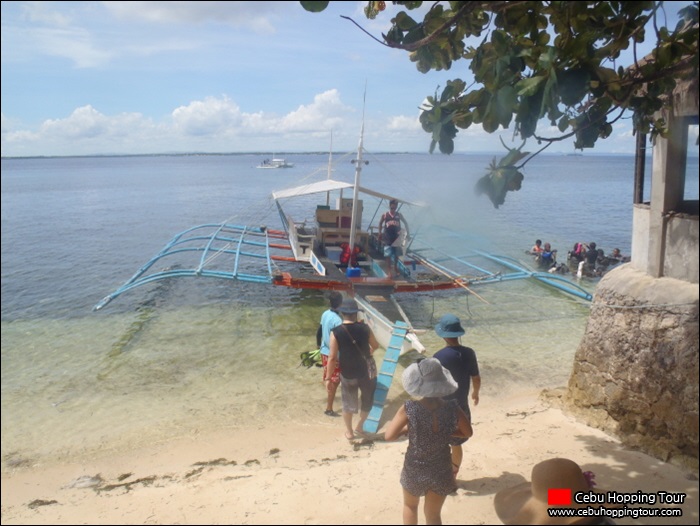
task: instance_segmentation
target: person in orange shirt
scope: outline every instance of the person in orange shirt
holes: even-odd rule
[[[530,254],[534,255],[538,255],[544,251],[544,249],[542,246],[542,242],[539,238],[535,241],[535,245],[531,248],[530,253]]]

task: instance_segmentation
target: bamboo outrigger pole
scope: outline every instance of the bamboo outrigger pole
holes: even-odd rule
[[[436,272],[441,274],[449,278],[455,283],[469,292],[485,303],[491,305],[486,299],[482,297],[456,278],[450,275],[446,272],[438,267],[433,265],[429,262],[423,258],[413,256],[414,258],[419,260],[424,266],[429,267]]]

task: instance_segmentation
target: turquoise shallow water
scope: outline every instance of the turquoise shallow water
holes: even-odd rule
[[[236,218],[249,224],[277,224],[268,196],[271,190],[293,185],[314,167],[324,166],[325,155],[286,156],[297,166],[289,170],[254,170],[260,159],[254,156],[173,156],[2,160],[2,469],[121,449],[222,428],[265,424],[274,421],[327,424],[319,370],[299,367],[299,353],[314,347],[315,326],[326,304],[322,293],[248,284],[197,280],[162,283],[129,292],[98,313],[91,307],[131,276],[176,233],[196,224]],[[437,156],[406,154],[376,156],[365,172],[366,185],[438,204],[434,219],[455,229],[476,234],[495,251],[521,258],[537,236],[564,251],[577,240],[595,240],[605,248],[616,246],[630,253],[632,161],[629,157],[542,157],[529,164],[522,191],[509,195],[501,210],[473,197],[473,183],[491,159],[487,156]],[[432,354],[443,342],[430,330],[439,316],[449,310],[461,317],[468,331],[462,342],[477,350],[484,383],[483,396],[494,396],[525,387],[552,387],[566,384],[572,359],[584,329],[589,307],[539,285],[520,281],[477,289],[487,303],[462,293],[423,293],[398,297]],[[389,396],[400,396],[402,387],[395,382]],[[398,373],[412,358],[403,358]]]

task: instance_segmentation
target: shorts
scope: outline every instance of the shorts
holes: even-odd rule
[[[347,379],[341,375],[341,391],[343,410],[346,413],[357,414],[359,409],[363,412],[369,412],[372,407],[374,394],[376,387],[376,378],[371,380],[367,377],[360,379]],[[358,390],[360,395],[360,400],[361,404],[358,404]]]
[[[383,249],[383,253],[385,258],[390,258],[388,257],[397,258],[402,255],[402,250],[400,247],[396,247],[391,245],[385,245]]]
[[[330,377],[330,379],[327,375],[327,370],[328,356],[322,355],[323,376],[323,380],[329,379],[332,383],[336,384],[340,382],[340,369],[338,365],[336,365],[335,369]]]

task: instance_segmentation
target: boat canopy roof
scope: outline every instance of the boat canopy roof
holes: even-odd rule
[[[324,180],[303,185],[292,188],[276,191],[272,193],[273,199],[277,200],[287,198],[339,190],[354,189],[354,184],[330,179]],[[383,199],[389,200],[393,199],[410,205],[421,206],[417,203],[413,202],[359,186],[359,191],[366,194]]]

